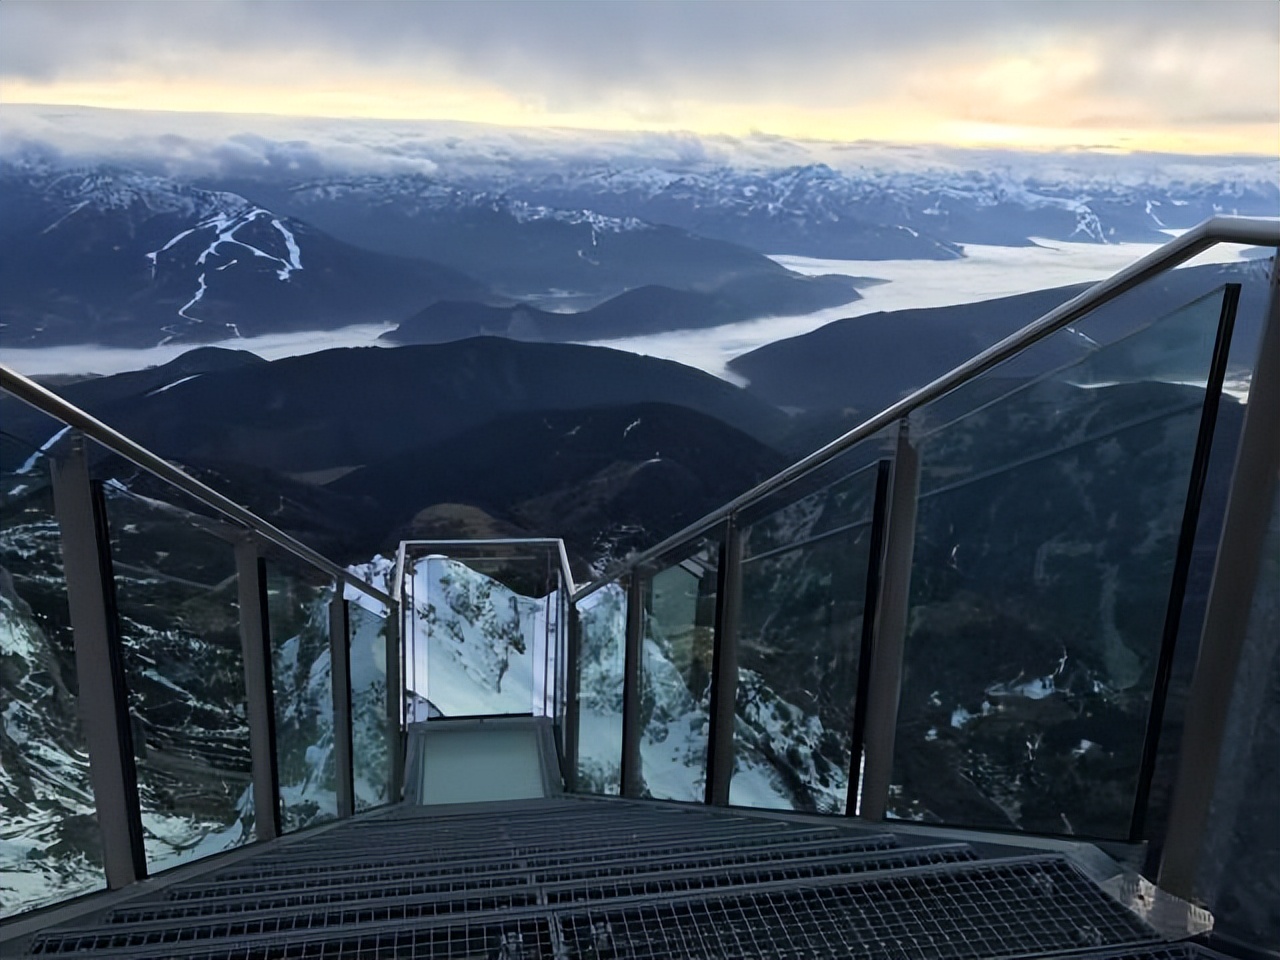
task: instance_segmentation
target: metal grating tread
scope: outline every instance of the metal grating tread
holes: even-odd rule
[[[1225,956],[1195,943],[1184,942],[1133,947],[1123,947],[1102,951],[1072,954],[1069,960],[1230,960]]]
[[[570,957],[607,956],[661,960],[710,960],[714,958],[906,957],[951,958],[1009,958],[1155,940],[1155,934],[1101,892],[1063,860],[1054,858],[1010,863],[983,863],[962,871],[879,878],[860,884],[831,885],[647,905],[639,904],[629,909],[606,907],[561,918]]]
[[[843,850],[835,846],[797,850],[793,848],[743,852],[729,851],[716,856],[656,858],[648,856],[601,864],[593,863],[556,871],[541,871],[534,875],[535,882],[549,884],[561,882],[639,876],[673,870],[688,872],[727,872],[736,868],[764,866],[781,869],[814,861],[839,863],[848,873],[859,873],[936,863],[958,862],[977,859],[977,855],[967,844],[953,844],[916,848],[899,848],[891,850]]]
[[[94,931],[75,933],[45,939],[36,953],[53,954],[143,946],[166,946],[183,942],[246,939],[295,934],[304,931],[387,924],[409,924],[419,928],[420,922],[465,914],[506,916],[522,907],[537,906],[530,894],[513,893],[506,895],[464,899],[446,898],[421,899],[387,904],[351,906],[315,911],[273,912],[227,918],[201,918],[179,925],[164,919],[104,927]]]
[[[494,834],[494,825],[480,822],[467,829],[446,828],[422,821],[408,824],[395,823],[350,833],[326,830],[330,842],[323,842],[326,837],[309,838],[291,845],[291,849],[302,851],[332,850],[335,845],[340,849],[357,849],[371,842],[393,842],[404,839],[416,842],[427,835],[443,846],[465,844]],[[746,830],[762,834],[789,835],[799,833],[817,833],[834,836],[843,832],[831,826],[810,824],[797,825],[776,821],[753,822],[744,818],[708,818],[704,820],[683,818],[672,823],[651,820],[628,822],[629,834],[658,836],[708,836],[740,834]],[[595,838],[616,836],[615,819],[564,819],[563,825],[570,833],[559,839],[585,843]],[[543,843],[549,840],[544,817],[542,822],[519,823],[504,820],[500,825],[501,832],[514,844]]]
[[[427,837],[443,846],[473,843],[476,839],[493,837],[496,830],[513,843],[544,843],[550,838],[546,822],[551,815],[561,827],[564,834],[556,839],[586,842],[591,838],[616,836],[618,815],[604,816],[593,811],[591,816],[540,813],[537,817],[502,817],[495,823],[492,815],[409,820],[379,819],[360,824],[352,829],[330,829],[296,840],[289,847],[291,857],[306,852],[332,852],[345,849],[359,850],[373,843],[390,843],[402,840],[418,842]],[[830,836],[848,835],[849,831],[825,824],[801,824],[726,815],[682,816],[664,818],[648,815],[625,816],[628,832],[637,836],[646,835],[702,837],[743,833],[789,835],[800,833],[816,833]]]
[[[135,898],[107,912],[93,929],[52,928],[31,942],[31,956],[90,956],[120,960],[180,956],[207,960],[304,957],[329,958],[440,957],[461,960],[741,960],[876,957],[964,960],[1068,956],[1075,960],[1208,960],[1214,955],[1160,942],[1153,930],[1102,892],[1064,857],[1050,854],[980,861],[970,846],[951,842],[905,847],[891,834],[687,809],[569,802],[424,817],[419,814],[369,817],[286,840],[252,858]]]
[[[710,897],[687,876],[666,886],[620,884],[598,892],[607,900],[596,910],[554,899],[539,907],[532,897],[438,898],[348,909],[269,914],[180,925],[159,921],[45,937],[34,952],[43,956],[95,950],[126,956],[155,956],[202,943],[236,941],[248,956],[275,956],[281,943],[348,940],[358,925],[379,937],[410,925],[420,933],[438,927],[447,931],[423,943],[452,942],[448,930],[485,928],[491,941],[495,924],[557,915],[568,957],[601,956],[606,945],[615,957],[697,960],[704,958],[846,956],[1008,957],[1154,940],[1154,934],[1059,857],[1039,857],[880,873],[853,881],[847,876],[796,885],[798,877],[756,877],[770,889],[725,891]]]
[[[242,944],[207,945],[183,940],[179,951],[114,951],[96,956],[167,958],[179,956],[194,960],[291,960],[295,958],[311,960],[461,960],[549,960],[557,955],[549,919],[535,917],[515,922],[488,922],[457,924],[445,927],[394,930],[363,934],[352,932],[326,940],[299,939],[275,944],[261,950]]]
[[[490,870],[494,861],[509,862],[518,859],[529,867],[549,867],[586,861],[595,862],[634,857],[639,849],[653,855],[693,855],[724,849],[783,847],[797,842],[820,841],[840,834],[801,832],[791,834],[727,835],[712,840],[663,838],[664,843],[646,843],[643,837],[633,837],[628,830],[626,840],[618,840],[616,830],[613,842],[584,845],[558,845],[550,840],[535,849],[517,848],[492,837],[473,841],[468,848],[442,850],[429,841],[402,845],[392,853],[371,856],[367,849],[349,859],[338,855],[328,859],[318,856],[296,860],[277,854],[266,860],[254,859],[217,873],[215,879],[221,881],[271,880],[282,876],[333,875],[338,868],[346,873],[374,871],[421,863],[465,865],[477,863]],[[889,849],[896,843],[893,837],[873,837],[860,841],[866,849]],[[476,849],[485,849],[485,855],[477,856]]]
[[[170,922],[190,918],[199,918],[264,911],[280,911],[331,907],[346,904],[354,904],[493,893],[497,895],[527,888],[529,883],[526,875],[514,874],[501,877],[480,876],[469,880],[417,880],[406,883],[367,883],[349,885],[339,882],[330,887],[317,890],[299,890],[287,888],[266,894],[244,893],[215,898],[168,900],[116,909],[107,914],[106,922],[113,924],[131,924],[162,920]]]
[[[882,862],[852,863],[838,860],[731,869],[681,871],[678,875],[649,873],[623,879],[613,879],[588,885],[581,882],[574,882],[549,885],[543,891],[548,905],[579,904],[592,901],[627,899],[645,899],[674,894],[691,894],[734,887],[741,888],[771,884],[803,885],[807,882],[837,877],[844,878],[867,872],[884,872],[924,865],[937,865],[972,859],[954,851],[899,858]]]
[[[580,903],[610,898],[715,889],[855,874],[975,860],[974,852],[962,844],[882,853],[814,856],[762,864],[667,861],[654,863],[645,858],[614,867],[616,874],[568,870],[551,873],[512,872],[501,876],[483,876],[468,880],[429,881],[405,884],[352,884],[319,891],[287,891],[268,896],[250,894],[192,901],[162,901],[112,910],[105,919],[110,924],[176,923],[217,917],[265,914],[276,917],[285,912],[311,911],[363,903],[365,913],[422,901],[500,891],[511,896],[511,907],[521,900],[514,892],[523,889],[523,904]]]
[[[414,868],[301,876],[279,875],[272,879],[251,881],[237,880],[183,884],[146,899],[170,904],[243,899],[266,901],[281,897],[324,896],[360,898],[364,891],[417,890],[424,892],[489,888],[530,882],[544,884],[574,879],[631,875],[668,869],[694,869],[715,870],[736,865],[769,864],[842,857],[853,872],[884,868],[875,863],[903,864],[908,857],[914,863],[977,858],[967,845],[932,846],[927,848],[870,849],[862,842],[804,844],[793,847],[737,850],[727,848],[694,855],[689,851],[674,855],[636,857],[635,851],[607,860],[566,858],[563,864],[499,862],[492,859],[438,866],[426,862]]]

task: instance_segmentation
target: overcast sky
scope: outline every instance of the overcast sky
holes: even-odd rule
[[[1280,153],[1280,4],[1272,0],[1022,2],[674,2],[364,3],[242,0],[125,3],[4,1],[0,6],[0,103],[70,103],[94,106],[409,119],[459,119],[505,124],[742,134],[752,131],[826,139],[1172,150],[1186,153]]]

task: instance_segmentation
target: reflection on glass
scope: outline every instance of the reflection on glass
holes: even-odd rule
[[[62,425],[42,417],[33,443],[21,442],[11,434],[0,435],[0,918],[105,887],[101,842],[83,732],[78,711],[78,679],[66,598],[59,531],[54,516],[47,456],[38,452],[43,442],[60,431]]]
[[[616,795],[620,793],[626,616],[626,593],[620,584],[612,583],[585,598],[577,604],[580,642],[578,686],[579,718],[577,758],[577,790],[581,792]]]
[[[334,594],[333,585],[290,565],[269,560],[266,565],[269,626],[278,775],[282,831],[289,832],[337,817],[331,660],[329,642],[329,604]]]
[[[135,496],[122,484],[109,480],[106,495],[120,631],[135,752],[145,848],[149,870],[154,872],[246,843],[254,838],[250,753],[233,546],[209,531],[211,522],[154,499]]]
[[[391,768],[388,747],[386,656],[387,618],[385,608],[365,595],[348,589],[349,664],[351,687],[352,749],[355,804],[357,811],[387,803]]]
[[[641,772],[648,797],[698,802],[704,800],[719,543],[703,541],[697,551],[646,579],[644,634],[641,662]]]
[[[856,693],[876,472],[869,467],[804,497],[748,527],[744,533],[733,776],[729,792],[731,804],[843,814],[850,780],[852,714]]]
[[[1222,299],[1219,292],[1048,375],[1008,390],[964,415],[926,408],[917,419],[922,479],[890,809],[893,816],[1106,838],[1127,838],[1204,386]]]
[[[1268,523],[1260,570],[1227,721],[1195,893],[1212,909],[1216,931],[1252,944],[1280,944],[1280,818],[1276,818],[1276,799],[1280,794],[1280,769],[1275,761],[1280,754],[1280,493],[1278,489]]]
[[[406,600],[413,610],[408,629],[406,690],[410,692],[410,720],[508,714],[544,714],[554,704],[545,682],[555,676],[555,666],[547,659],[556,645],[548,639],[555,628],[557,603],[544,557],[514,556],[456,558],[429,555],[411,560],[406,577]]]

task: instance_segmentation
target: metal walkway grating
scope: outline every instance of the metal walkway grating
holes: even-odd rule
[[[88,922],[47,930],[29,944],[30,955],[137,958],[455,958],[459,960],[763,960],[767,958],[1015,958],[1059,955],[1091,960],[1189,960],[1202,955],[1183,945],[1160,944],[1154,931],[1102,892],[1069,861],[1057,855],[982,860],[966,843],[906,843],[891,834],[842,823],[795,822],[692,807],[566,798],[447,811],[398,808],[294,837],[193,879],[144,893]]]
[[[978,863],[942,872],[914,872],[851,884],[772,890],[756,894],[647,906],[631,910],[603,909],[566,918],[567,935],[581,957],[606,939],[617,956],[677,960],[731,957],[918,957],[949,958],[1038,956],[1064,950],[1155,940],[1155,936],[1138,919],[1110,900],[1067,863],[1054,857],[1006,863]]]

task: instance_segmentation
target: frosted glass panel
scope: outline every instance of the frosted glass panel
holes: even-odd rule
[[[641,670],[641,770],[646,794],[655,798],[699,802],[704,800],[719,543],[703,540],[697,550],[653,575],[645,584],[645,612]]]
[[[331,663],[329,633],[329,605],[335,591],[332,584],[289,562],[267,560],[267,590],[278,779],[280,792],[282,830],[286,833],[336,818],[337,810]]]
[[[439,804],[523,799],[545,796],[545,789],[538,731],[531,727],[485,725],[478,729],[452,730],[449,724],[432,725],[433,729],[416,742],[420,751],[420,803]]]
[[[582,792],[617,795],[620,791],[625,643],[627,600],[625,590],[618,584],[610,584],[578,602],[580,638],[578,692],[578,750],[577,789]]]

